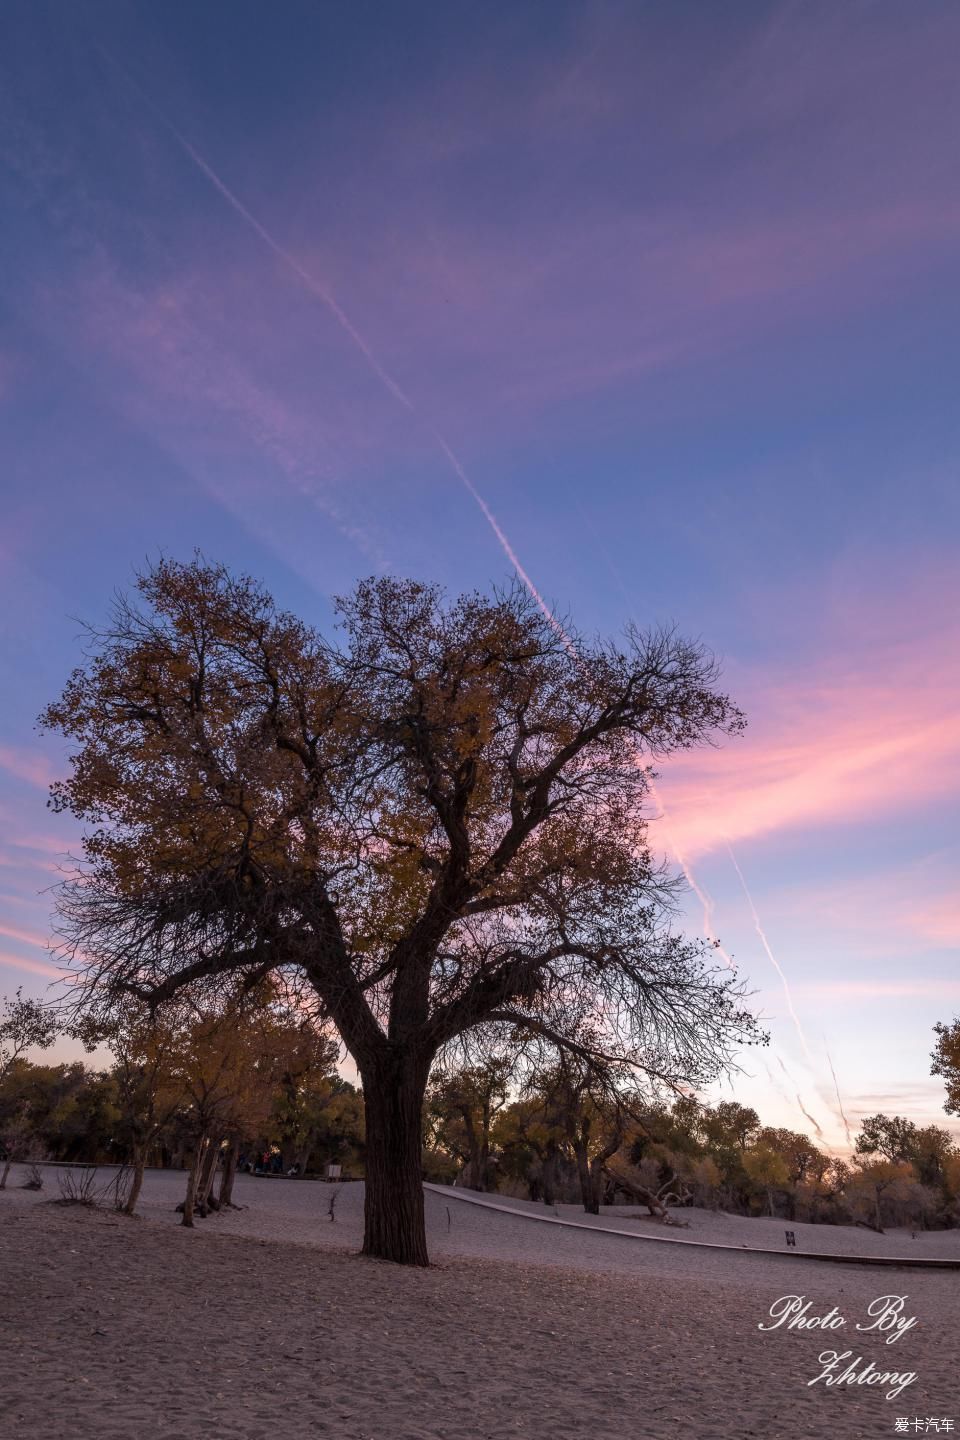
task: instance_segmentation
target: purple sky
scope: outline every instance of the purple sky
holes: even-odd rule
[[[658,843],[690,876],[689,929],[717,935],[751,983],[774,1036],[769,1053],[749,1052],[735,1092],[771,1119],[846,1144],[829,1059],[851,1124],[880,1108],[940,1122],[943,1088],[928,1076],[933,1024],[960,1011],[958,537],[960,246],[960,10],[952,3],[537,4],[119,3],[36,3],[6,10],[0,54],[0,423],[2,433],[0,831],[0,990],[43,991],[55,869],[75,832],[44,809],[45,785],[64,765],[56,744],[33,733],[34,718],[80,657],[76,616],[94,620],[144,559],[203,552],[265,579],[283,603],[325,626],[332,596],[373,571],[418,575],[457,589],[503,581],[516,557],[534,587],[586,630],[616,633],[626,619],[675,622],[713,647],[750,722],[746,738],[663,771]]]

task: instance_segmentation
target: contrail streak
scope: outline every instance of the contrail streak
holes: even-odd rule
[[[823,1135],[822,1129],[801,1101],[799,1091],[794,1089],[794,1101],[805,1117],[814,1128],[818,1136],[822,1139]],[[797,1081],[788,1069],[781,1055],[777,1054],[775,1058],[788,1083],[792,1087],[797,1086]],[[789,1096],[784,1097],[784,1092],[780,1089],[781,1097],[789,1100]]]
[[[761,924],[756,908],[742,872],[728,841],[726,847],[732,863],[738,876],[751,912],[755,928],[769,960],[780,977],[789,1011],[805,1054],[812,1065],[813,1059],[801,1025],[794,1007],[787,977],[773,953]]]
[[[675,837],[666,807],[652,777],[648,776],[647,779],[653,801],[659,806],[667,834],[667,840],[688,883],[700,902],[703,910],[703,930],[706,937],[716,949],[728,969],[732,971],[736,968],[732,959],[713,931],[714,902],[707,892],[699,885]]]
[[[788,1106],[790,1105],[790,1097],[779,1080],[776,1076],[767,1062],[763,1059],[762,1063],[771,1084],[778,1094],[783,1102]]]
[[[853,1138],[851,1128],[844,1110],[840,1093],[836,1074],[829,1050],[826,1050],[827,1059],[833,1080],[840,1114],[845,1130],[848,1143],[853,1146]]]
[[[434,428],[432,432],[435,441],[446,457],[454,471],[478,506],[519,577],[555,632],[559,635],[569,653],[575,655],[573,642],[553,612],[545,603],[509,540],[486,501],[476,488],[460,461],[439,431]]]
[[[423,420],[410,396],[383,365],[367,341],[338,302],[331,290],[307,270],[273,235],[229,187],[213,167],[126,69],[107,52],[103,51],[110,63],[120,71],[183,151],[229,206],[299,281],[309,293],[326,307],[344,333],[363,357],[368,367],[392,397],[414,417]],[[463,464],[438,429],[428,424],[431,436],[452,469],[480,510],[501,547],[540,610],[571,652],[573,644],[521,563],[513,547],[489,506],[470,478]]]
[[[796,1103],[806,1118],[813,1127],[820,1141],[824,1139],[824,1135],[820,1126],[803,1104],[798,1093],[796,1095]]]
[[[330,290],[313,276],[281,245],[226,184],[210,164],[124,66],[105,49],[100,47],[110,64],[121,73],[164,127],[231,208],[237,213],[271,251],[295,274],[313,296],[321,301],[332,313],[340,326],[363,355],[370,368],[400,403],[412,411],[414,407],[401,388],[383,368],[364,339],[339,305]]]
[[[104,50],[107,59],[128,81],[182,150],[228,205],[297,279],[311,295],[325,306],[383,386],[413,417],[422,419],[413,400],[383,365],[367,341],[338,302],[330,289],[309,272],[271,233],[225,182],[214,168],[124,67]],[[441,432],[434,426],[428,425],[432,437],[454,473],[478,507],[504,553],[540,610],[571,654],[575,653],[574,643],[540,593],[490,507],[471,479],[463,464]],[[715,945],[728,969],[735,969],[732,960],[712,932],[713,902],[698,884],[688,863],[671,836],[670,843],[684,875],[703,907],[705,934]],[[667,821],[666,811],[651,780],[651,792]]]

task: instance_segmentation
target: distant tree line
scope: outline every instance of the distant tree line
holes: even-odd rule
[[[756,1111],[730,1099],[711,1106],[688,1094],[654,1103],[642,1096],[605,1093],[593,1083],[588,1069],[564,1061],[533,1074],[512,1098],[504,1061],[496,1060],[459,1069],[434,1080],[428,1092],[425,1127],[425,1170],[432,1179],[554,1204],[581,1202],[587,1212],[598,1213],[601,1204],[642,1204],[663,1220],[676,1208],[692,1205],[801,1221],[861,1224],[882,1232],[885,1226],[945,1227],[960,1224],[960,1150],[949,1131],[935,1125],[919,1126],[903,1116],[878,1114],[864,1120],[850,1160],[835,1158],[800,1131],[763,1125]],[[957,1022],[950,1032],[938,1028],[938,1035],[960,1036]],[[941,1053],[941,1067],[951,1060]]]
[[[74,1033],[90,1047],[108,1046],[112,1061],[103,1069],[77,1062],[48,1065],[29,1062],[18,1045],[0,1071],[0,1184],[5,1183],[10,1162],[48,1160],[120,1164],[129,1168],[121,1208],[135,1212],[147,1164],[187,1169],[184,1223],[190,1225],[195,1212],[230,1206],[237,1167],[244,1160],[250,1169],[303,1175],[335,1162],[348,1174],[362,1174],[364,1132],[362,1096],[336,1072],[338,1048],[327,1032],[281,999],[267,981],[255,993],[236,996],[217,1008],[167,1007],[161,1017],[130,1000],[104,1027],[86,1026]],[[32,1045],[49,1044],[56,1028],[37,1029],[41,1007],[33,1005]],[[22,1033],[33,1003],[18,999],[10,1012]]]
[[[850,1160],[833,1157],[801,1131],[763,1125],[756,1110],[729,1099],[711,1106],[690,1093],[663,1100],[609,1085],[603,1071],[565,1053],[521,1049],[435,1070],[428,1087],[422,1122],[423,1178],[553,1204],[578,1203],[595,1215],[603,1204],[640,1204],[662,1221],[691,1205],[798,1221],[861,1224],[882,1232],[885,1226],[945,1227],[960,1224],[960,1149],[947,1129],[881,1113],[864,1119]],[[38,1002],[17,996],[0,1011],[0,1189],[14,1160],[121,1164],[129,1172],[120,1198],[127,1213],[134,1213],[147,1164],[186,1170],[184,1220],[230,1205],[239,1162],[265,1173],[309,1175],[337,1163],[347,1178],[366,1174],[363,1093],[337,1073],[338,1046],[328,1030],[271,980],[205,1010],[183,1003],[157,1014],[132,999],[115,1011],[109,1024],[73,1029],[89,1048],[107,1047],[111,1062],[100,1069],[78,1062],[51,1065],[29,1061],[24,1052],[49,1047],[63,1026]],[[946,1080],[948,1113],[960,1113],[960,1021],[937,1026],[932,1070]]]

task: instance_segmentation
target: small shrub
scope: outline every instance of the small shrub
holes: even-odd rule
[[[95,1206],[99,1197],[96,1185],[96,1169],[92,1167],[82,1169],[61,1171],[58,1176],[58,1185],[60,1192],[60,1203],[67,1205]]]
[[[39,1165],[35,1163],[30,1163],[27,1167],[27,1177],[22,1183],[21,1188],[33,1191],[40,1191],[43,1187],[43,1177]]]

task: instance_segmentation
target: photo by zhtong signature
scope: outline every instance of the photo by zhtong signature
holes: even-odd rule
[[[826,1386],[843,1385],[887,1385],[886,1399],[893,1399],[918,1379],[915,1372],[880,1369],[871,1360],[864,1364],[863,1357],[847,1350],[823,1350],[817,1358],[822,1371],[806,1384],[812,1386],[822,1381]],[[811,1314],[812,1303],[803,1296],[788,1294],[775,1299],[768,1312],[770,1323],[758,1322],[759,1330],[770,1331],[784,1327],[789,1330],[839,1330],[847,1325],[847,1320],[834,1305],[824,1314]],[[885,1345],[893,1345],[917,1324],[917,1317],[903,1314],[908,1296],[888,1294],[877,1297],[867,1306],[867,1320],[855,1324],[856,1331],[882,1333]]]

